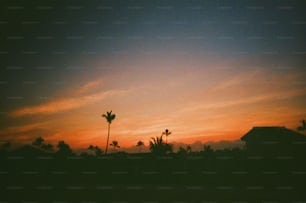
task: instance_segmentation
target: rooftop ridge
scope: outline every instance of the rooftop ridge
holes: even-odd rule
[[[287,128],[284,126],[254,126],[253,129],[262,128]]]

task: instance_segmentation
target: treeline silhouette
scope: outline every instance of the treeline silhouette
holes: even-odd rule
[[[1,193],[0,202],[133,202],[277,202],[306,202],[305,187],[306,163],[305,152],[300,154],[288,151],[286,153],[281,149],[272,156],[260,153],[249,152],[246,148],[239,148],[215,150],[209,145],[204,145],[202,150],[194,152],[190,146],[180,147],[177,152],[172,151],[171,144],[164,142],[161,137],[151,138],[152,148],[150,153],[134,153],[130,154],[120,151],[114,151],[106,155],[98,146],[90,145],[85,153],[77,154],[73,152],[67,143],[61,141],[54,147],[50,147],[46,150],[44,146],[49,144],[38,138],[31,144],[15,150],[9,150],[10,146],[6,142],[2,147],[7,152],[0,157],[0,187]]]
[[[89,145],[87,149],[82,151],[79,153],[73,151],[69,145],[69,144],[64,141],[59,141],[56,146],[49,143],[46,143],[44,138],[39,137],[34,140],[31,145],[26,145],[19,147],[15,149],[11,149],[12,144],[9,142],[4,142],[0,147],[1,157],[13,155],[28,156],[42,156],[67,157],[77,156],[85,158],[90,158],[108,156],[127,156],[131,155],[138,156],[136,155],[147,156],[170,156],[175,157],[198,156],[203,155],[208,156],[212,156],[214,153],[219,154],[223,152],[225,153],[229,153],[231,152],[236,153],[238,152],[243,153],[246,149],[235,147],[237,148],[218,150],[213,150],[210,145],[203,145],[203,149],[199,151],[193,151],[190,145],[185,146],[180,146],[176,152],[173,151],[173,145],[165,142],[162,135],[159,137],[152,137],[149,143],[150,152],[141,152],[142,147],[145,146],[143,141],[139,140],[135,146],[139,148],[137,153],[128,153],[124,151],[119,151],[120,147],[118,141],[114,140],[109,145],[113,148],[112,153],[106,154],[99,146]]]
[[[12,150],[12,143],[8,142],[1,143],[0,156],[0,202],[156,202],[294,202],[306,202],[306,136],[283,127],[255,127],[241,138],[247,144],[242,148],[227,148],[219,150],[214,149],[209,145],[204,144],[201,150],[196,151],[189,145],[179,147],[177,151],[173,151],[173,144],[168,140],[168,136],[173,134],[167,129],[158,136],[150,138],[148,147],[141,139],[134,144],[138,149],[138,153],[129,153],[122,151],[118,140],[112,140],[105,149],[110,148],[109,154],[97,145],[89,145],[86,150],[79,154],[73,151],[67,142],[62,140],[53,146],[41,137],[37,138],[30,144]],[[114,117],[111,111],[105,116],[113,119],[107,120],[109,129]],[[151,152],[142,152],[144,146],[149,148]],[[110,130],[108,131],[107,141],[110,136]]]

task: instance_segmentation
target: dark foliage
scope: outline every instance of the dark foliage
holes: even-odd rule
[[[173,146],[170,144],[165,143],[163,140],[162,136],[158,137],[153,138],[153,136],[150,141],[150,151],[154,154],[159,155],[163,155],[173,152]]]
[[[68,144],[63,141],[59,141],[57,146],[58,150],[56,153],[61,156],[69,156],[73,154],[72,150]]]
[[[32,143],[33,146],[41,147],[43,144],[45,140],[41,137],[39,137],[35,139]]]

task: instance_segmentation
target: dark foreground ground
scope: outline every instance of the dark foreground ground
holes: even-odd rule
[[[0,202],[106,202],[293,202],[297,203],[306,202],[306,160],[304,155],[295,156],[287,155],[266,156],[243,153],[236,154],[232,153],[216,154],[210,155],[190,155],[182,157],[172,156],[152,156],[147,154],[133,155],[111,156],[96,158],[87,158],[75,156],[63,158],[57,158],[53,156],[38,156],[34,157],[12,156],[5,156],[0,158]]]

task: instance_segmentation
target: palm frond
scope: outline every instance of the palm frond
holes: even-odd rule
[[[105,113],[107,114],[102,114],[101,116],[105,118],[110,125],[111,123],[116,117],[116,115],[111,113],[113,112],[111,111],[107,112]]]

